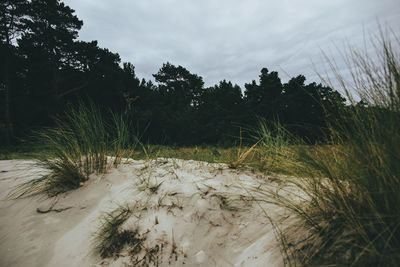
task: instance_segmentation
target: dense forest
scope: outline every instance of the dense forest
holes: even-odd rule
[[[124,114],[129,120],[135,134],[139,135],[143,141],[153,143],[186,145],[210,143],[217,144],[231,144],[239,137],[240,128],[254,129],[260,119],[281,123],[292,133],[310,142],[314,142],[322,137],[327,119],[334,117],[341,108],[345,107],[345,99],[336,91],[329,87],[314,83],[307,84],[303,74],[292,78],[286,83],[282,83],[277,72],[262,68],[257,80],[250,81],[242,88],[225,80],[206,88],[202,77],[191,72],[184,67],[167,62],[153,75],[155,82],[136,77],[134,64],[122,61],[118,54],[98,46],[98,41],[87,42],[78,40],[78,33],[84,23],[74,14],[73,9],[58,0],[2,0],[0,4],[1,58],[0,74],[1,104],[0,126],[1,144],[17,143],[18,138],[36,128],[54,125],[54,116],[81,102],[93,102],[104,110]]]

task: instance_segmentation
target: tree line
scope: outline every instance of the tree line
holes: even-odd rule
[[[260,119],[278,122],[286,127],[290,132],[311,142],[319,139],[325,130],[327,118],[335,116],[339,110],[345,106],[345,99],[336,91],[329,87],[314,83],[306,84],[306,78],[302,75],[292,78],[286,83],[282,83],[277,72],[262,68],[258,78],[244,85],[244,90],[237,85],[225,80],[211,87],[205,87],[203,78],[181,66],[177,66],[167,62],[153,75],[155,83],[150,80],[140,79],[136,76],[134,64],[128,62],[122,63],[119,55],[105,48],[99,47],[97,41],[86,42],[78,40],[78,33],[84,23],[75,15],[75,11],[59,0],[4,0],[0,2],[1,14],[1,56],[0,77],[1,101],[0,132],[3,145],[11,142],[33,128],[53,125],[55,115],[82,101],[91,101],[106,111],[110,110],[123,114],[130,120],[132,130],[144,140],[152,143],[173,144],[231,143],[236,140],[241,128],[250,129],[255,128]]]

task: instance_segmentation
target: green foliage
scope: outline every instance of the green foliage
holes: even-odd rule
[[[388,37],[382,35],[378,45],[374,43],[378,53],[378,57],[369,57],[355,50],[350,50],[354,66],[354,86],[344,88],[349,96],[353,93],[347,88],[356,88],[363,104],[358,104],[351,98],[352,106],[342,110],[338,119],[331,121],[330,128],[331,134],[330,145],[318,146],[308,150],[303,146],[296,147],[294,160],[298,163],[297,168],[291,169],[292,174],[303,174],[299,177],[287,180],[298,189],[291,192],[263,192],[277,204],[290,210],[301,219],[294,230],[281,229],[286,241],[282,244],[292,264],[327,266],[398,266],[400,259],[400,173],[400,115],[399,96],[400,58],[394,51]],[[304,233],[301,239],[294,238],[293,232],[300,232]],[[338,75],[344,85],[344,80]],[[300,197],[303,201],[296,201]]]
[[[333,90],[329,87],[314,83],[306,85],[305,82],[306,78],[300,75],[289,80],[283,87],[284,91],[282,97],[282,107],[280,119],[285,123],[286,130],[299,137],[305,137],[312,140],[322,140],[321,136],[327,133],[325,129],[329,126],[325,122],[336,118],[340,110],[344,105],[345,100],[338,92]]]
[[[28,182],[24,184],[12,194],[17,197],[40,193],[47,193],[50,197],[79,187],[90,178],[88,177],[93,173],[99,174],[104,173],[112,166],[117,166],[121,161],[123,155],[126,155],[126,150],[131,151],[138,140],[132,140],[129,129],[125,121],[121,116],[113,115],[111,124],[107,125],[103,116],[97,108],[92,104],[87,107],[82,104],[76,109],[72,108],[62,116],[58,117],[56,121],[57,127],[53,128],[47,128],[36,133],[38,143],[45,144],[47,153],[42,154],[39,160],[39,165],[46,169],[49,173],[38,179]]]
[[[27,11],[25,9],[27,4],[27,0],[3,0],[0,4],[0,14],[3,14],[0,18],[0,38],[2,44],[11,45],[12,40],[14,40],[21,32],[25,28],[23,17],[22,15]]]
[[[234,145],[239,127],[256,128],[258,118],[277,119],[291,131],[311,141],[320,138],[320,128],[324,126],[325,112],[316,102],[325,97],[329,101],[334,97],[327,88],[314,84],[308,85],[300,84],[294,93],[286,93],[287,86],[282,84],[277,72],[269,72],[266,68],[262,69],[258,85],[255,81],[246,85],[245,96],[243,96],[240,87],[225,80],[214,86],[205,89],[202,77],[192,73],[182,66],[176,66],[170,63],[164,64],[154,76],[156,83],[137,79],[133,64],[128,62],[121,64],[120,55],[99,47],[97,41],[86,42],[77,40],[78,33],[83,23],[76,15],[74,10],[59,0],[43,0],[19,1],[5,1],[0,7],[5,13],[0,26],[2,42],[0,54],[6,59],[0,62],[0,82],[5,89],[0,100],[0,105],[5,107],[5,112],[0,115],[0,125],[5,125],[4,131],[0,131],[0,137],[8,143],[13,135],[20,137],[29,129],[46,126],[55,126],[52,117],[66,111],[69,104],[76,104],[81,100],[91,99],[96,105],[110,109],[117,113],[129,114],[133,125],[140,130],[144,140],[158,144],[196,145],[205,143]],[[336,108],[327,110],[330,115],[336,114]],[[306,124],[311,131],[299,131]]]
[[[209,143],[216,143],[223,138],[227,140],[233,140],[236,136],[244,116],[243,111],[244,106],[241,89],[238,85],[232,85],[232,83],[224,80],[217,85],[205,89],[201,94],[197,117],[201,126],[198,130],[200,137],[200,142]]]
[[[267,68],[262,68],[260,76],[260,82],[258,86],[254,80],[253,80],[251,84],[245,84],[245,98],[250,112],[259,116],[264,117],[268,117],[269,120],[273,120],[281,111],[281,103],[280,98],[283,89],[282,84],[277,72],[269,72]]]
[[[44,98],[46,94],[50,99],[48,105],[57,105],[61,93],[60,82],[60,69],[66,68],[68,55],[74,41],[78,36],[78,31],[84,23],[76,17],[73,10],[62,2],[55,0],[50,1],[44,0],[31,0],[26,9],[26,13],[22,14],[25,24],[25,28],[21,36],[18,40],[18,45],[19,51],[29,59],[30,71],[28,74],[29,79],[35,79],[38,77],[31,77],[36,73],[44,73],[48,76],[46,86],[41,88],[42,92],[41,97]],[[47,89],[47,94],[42,93]]]
[[[181,105],[185,106],[192,105],[198,105],[198,99],[200,95],[203,88],[204,83],[201,77],[195,74],[190,73],[187,69],[181,66],[175,66],[168,62],[161,67],[158,73],[153,75],[156,81],[160,84],[158,88],[159,92],[163,95],[168,97],[169,102],[177,108]]]
[[[261,120],[259,123],[259,127],[257,139],[259,144],[258,145],[253,165],[263,171],[271,173],[278,173],[289,174],[298,168],[296,153],[296,151],[302,144],[301,139],[296,138],[286,130],[283,126],[278,123],[269,123],[265,120]]]

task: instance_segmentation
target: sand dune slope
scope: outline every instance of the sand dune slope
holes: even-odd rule
[[[171,159],[160,159],[151,161],[130,161],[102,176],[94,176],[81,188],[53,199],[38,197],[13,200],[6,197],[14,185],[39,176],[44,171],[34,165],[34,161],[0,161],[0,266],[177,266],[279,266],[284,265],[274,233],[265,213],[276,218],[282,217],[284,212],[267,203],[253,200],[258,197],[252,188],[272,188],[278,186],[278,181],[272,181],[262,174],[229,169],[226,165]],[[130,210],[130,215],[120,227],[119,231],[135,232],[140,240],[136,245],[126,245],[122,250],[110,257],[102,259],[95,251],[96,244],[95,239],[104,222],[104,215],[120,208],[125,207]]]

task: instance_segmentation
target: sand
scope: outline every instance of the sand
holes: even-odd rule
[[[231,170],[227,165],[172,159],[159,159],[150,161],[138,161],[130,160],[101,176],[92,175],[88,182],[78,189],[51,199],[42,196],[19,199],[8,199],[7,195],[13,187],[23,182],[41,176],[45,171],[36,166],[34,161],[10,160],[0,162],[0,266],[133,266],[137,265],[180,266],[282,266],[283,262],[278,243],[266,214],[278,220],[289,217],[284,210],[262,201],[250,201],[253,197],[262,198],[253,188],[264,189],[278,188],[281,181],[250,170]],[[144,240],[140,245],[140,249],[133,255],[127,247],[115,257],[103,259],[94,252],[96,234],[101,226],[103,216],[121,206],[126,206],[133,210],[132,216],[121,225],[122,230],[137,231]]]

